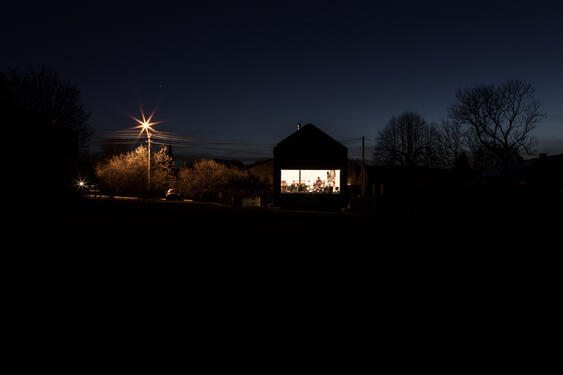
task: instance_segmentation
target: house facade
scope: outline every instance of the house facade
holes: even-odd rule
[[[274,204],[284,207],[309,208],[336,208],[345,206],[347,197],[348,149],[312,124],[307,124],[277,144],[274,148],[273,176]]]

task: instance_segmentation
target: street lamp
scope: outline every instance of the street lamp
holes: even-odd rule
[[[151,143],[151,136],[152,136],[151,132],[156,132],[151,126],[161,123],[159,122],[161,121],[151,122],[152,118],[155,112],[154,110],[147,119],[142,108],[141,109],[141,115],[142,119],[134,118],[136,117],[129,115],[134,120],[140,125],[135,128],[140,129],[139,137],[145,132],[146,134],[148,147],[147,160],[147,189],[150,193],[151,179],[150,175]]]
[[[78,178],[80,179],[76,180],[75,181],[76,185],[78,189],[79,189],[82,194],[84,194],[84,190],[89,187],[88,186],[86,180]]]

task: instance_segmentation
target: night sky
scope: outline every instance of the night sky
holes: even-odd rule
[[[154,127],[189,140],[191,146],[174,148],[177,154],[235,158],[246,161],[270,157],[273,145],[296,130],[298,122],[314,124],[349,147],[351,157],[359,156],[359,139],[363,134],[371,147],[377,134],[391,117],[407,110],[418,111],[430,122],[446,118],[448,106],[454,102],[456,89],[517,79],[528,80],[537,90],[536,95],[548,117],[540,123],[534,134],[539,141],[538,151],[563,154],[563,7],[556,1],[466,1],[328,2],[273,2],[217,1],[201,3],[153,1],[148,6],[137,2],[77,1],[59,5],[45,1],[34,7],[27,2],[16,5],[3,5],[1,20],[2,48],[0,66],[4,72],[9,68],[47,67],[80,87],[87,110],[92,112],[91,125],[96,133],[92,143],[94,149],[103,139],[98,135],[135,126],[127,113],[139,116],[139,102],[149,112],[158,105],[155,119],[166,121]]]

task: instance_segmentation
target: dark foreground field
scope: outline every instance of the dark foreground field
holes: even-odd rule
[[[275,338],[284,337],[292,343],[305,332],[322,339],[339,334],[333,327],[336,321],[348,331],[362,333],[375,330],[383,346],[412,334],[420,338],[417,347],[427,347],[427,338],[436,338],[437,327],[444,327],[447,336],[438,339],[449,344],[452,336],[475,339],[479,348],[488,343],[483,337],[491,331],[510,339],[522,336],[523,321],[533,321],[534,330],[547,331],[552,328],[543,326],[553,308],[559,277],[560,238],[560,217],[548,217],[560,209],[556,204],[545,208],[531,203],[506,212],[502,205],[446,204],[413,210],[383,207],[381,211],[349,212],[308,212],[273,209],[223,207],[209,204],[150,201],[88,200],[71,208],[49,211],[20,213],[15,219],[20,231],[18,240],[10,243],[4,253],[17,255],[19,262],[5,262],[15,275],[8,283],[8,290],[17,290],[18,299],[33,306],[24,310],[29,322],[38,322],[39,328],[54,327],[46,337],[60,337],[60,327],[68,327],[73,334],[99,339],[104,348],[121,345],[121,340],[112,340],[117,331],[141,344],[155,331],[188,337],[198,347],[206,348],[219,337],[232,348],[240,348],[240,338],[248,338],[248,327]],[[250,337],[262,346],[262,336]],[[496,353],[496,340],[490,352]],[[157,339],[158,344],[172,340]],[[160,328],[146,330],[152,325]]]
[[[141,234],[156,231],[161,235],[181,238],[185,235],[196,236],[211,233],[219,237],[223,234],[243,233],[248,236],[253,234],[257,236],[267,233],[292,233],[323,232],[335,234],[339,232],[360,231],[375,231],[378,225],[377,215],[357,215],[349,213],[295,210],[285,210],[277,208],[232,207],[211,203],[202,203],[152,200],[148,201],[136,200],[117,200],[88,200],[66,209],[49,209],[29,216],[30,221],[48,219],[51,224],[59,223],[62,229],[66,226],[78,231],[92,231],[104,233],[120,234],[121,228],[130,234],[132,230]]]
[[[170,244],[214,243],[231,240],[235,243],[260,244],[264,246],[282,245],[290,249],[299,249],[301,244],[297,239],[303,239],[309,243],[363,242],[367,247],[377,246],[384,240],[390,240],[395,244],[415,242],[419,239],[431,240],[434,244],[448,244],[458,246],[470,241],[480,241],[483,246],[488,240],[499,239],[508,242],[526,237],[536,238],[538,242],[556,233],[561,229],[563,204],[561,194],[549,196],[533,196],[439,197],[420,199],[416,201],[398,200],[369,200],[352,202],[351,209],[334,212],[291,210],[276,208],[257,208],[229,207],[210,203],[128,200],[84,200],[67,207],[53,206],[36,210],[20,211],[17,220],[19,227],[45,231],[64,239],[66,235],[79,236],[83,239],[109,237],[120,239],[155,241]],[[448,243],[448,238],[455,238],[454,242]]]

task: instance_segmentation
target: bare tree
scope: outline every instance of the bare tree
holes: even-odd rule
[[[483,153],[482,158],[491,158],[502,167],[504,175],[508,174],[509,166],[514,159],[522,156],[531,154],[536,141],[530,133],[545,116],[540,110],[540,104],[534,100],[535,89],[529,84],[523,81],[516,81],[508,81],[498,86],[494,85],[484,86],[459,90],[456,95],[457,102],[450,107],[449,114],[450,119],[460,124],[468,127],[468,134],[473,149]]]
[[[420,165],[429,166],[435,166],[439,161],[438,147],[439,143],[439,135],[435,126],[428,124],[420,114],[412,112],[406,112],[397,117],[392,117],[383,130],[378,133],[374,157],[379,163],[387,165],[414,166]]]
[[[441,159],[446,166],[453,167],[463,158],[465,158],[468,150],[467,138],[463,126],[460,122],[447,120],[443,120],[438,128],[439,134],[439,150]]]

